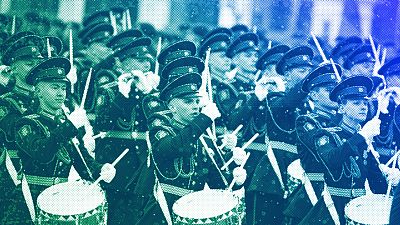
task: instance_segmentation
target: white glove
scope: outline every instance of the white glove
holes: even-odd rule
[[[83,109],[84,108],[78,107],[68,116],[68,118],[74,126],[78,129],[88,123],[89,123],[88,120],[86,113],[87,112]]]
[[[156,89],[158,87],[160,80],[160,79],[159,75],[155,74],[151,71],[150,71],[146,73],[145,74],[146,78],[152,89]]]
[[[265,100],[268,94],[268,89],[267,84],[266,86],[263,82],[262,84],[262,80],[258,82],[255,85],[255,94],[259,101],[261,101]]]
[[[131,85],[133,81],[132,76],[132,74],[128,73],[124,73],[118,77],[118,89],[119,91],[124,97],[129,98],[129,94],[131,90]]]
[[[94,158],[95,154],[95,139],[93,137],[93,132],[86,132],[82,139],[84,144],[84,146],[90,155]]]
[[[142,71],[138,70],[132,70],[131,73],[134,79],[133,80],[137,89],[138,89],[144,94],[148,94],[153,88],[151,80],[150,83],[148,79],[146,76]]]
[[[234,149],[232,148],[236,147],[237,143],[237,136],[235,134],[227,133],[229,134],[225,134],[223,137],[222,143],[224,143],[225,147],[225,148],[230,149]]]
[[[242,148],[238,147],[234,147],[232,150],[233,155],[233,159],[236,164],[240,166],[244,161],[246,157],[246,153]]]
[[[71,85],[75,85],[77,81],[78,77],[77,79],[77,70],[75,66],[72,66],[69,73],[66,75],[67,79],[71,82]]]
[[[373,118],[365,124],[359,132],[359,134],[363,136],[366,140],[371,141],[373,137],[374,137],[380,134],[380,128],[381,120],[377,118]]]
[[[233,171],[233,176],[235,180],[235,182],[237,185],[241,185],[245,182],[247,177],[247,173],[246,170],[240,167],[236,167]]]
[[[209,103],[203,107],[201,111],[201,113],[205,114],[207,116],[212,120],[214,121],[217,118],[221,116],[221,115],[215,103]]]
[[[101,179],[107,183],[110,183],[113,179],[114,178],[116,173],[116,169],[111,164],[107,163],[103,165],[101,169],[100,176],[103,178]]]
[[[379,167],[386,176],[388,182],[391,182],[392,186],[397,186],[399,184],[400,178],[400,170],[396,168],[391,168],[383,164],[380,164]]]

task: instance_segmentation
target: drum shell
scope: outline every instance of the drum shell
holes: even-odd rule
[[[392,199],[390,195],[387,199],[386,196],[382,194],[368,194],[370,195],[365,195],[354,199],[347,203],[345,207],[345,217],[347,225],[367,225],[371,224],[378,225],[384,225],[389,224],[389,218]]]

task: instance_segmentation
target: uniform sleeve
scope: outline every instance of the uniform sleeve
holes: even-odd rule
[[[84,162],[83,162],[81,157],[75,148],[70,151],[71,156],[73,159],[74,166],[76,170],[83,179],[90,180],[98,178],[103,164],[101,164],[96,161],[89,155],[88,151],[84,148],[83,144],[79,145],[80,152],[82,153],[83,158],[93,176],[94,177],[91,177],[85,166]],[[80,143],[83,143],[83,140],[80,140]]]
[[[22,114],[14,108],[12,107],[10,103],[2,99],[0,99],[0,136],[1,134],[6,141],[13,142],[15,139],[15,124],[18,119],[20,119]]]
[[[56,153],[58,149],[64,145],[67,145],[69,140],[77,134],[77,129],[68,121],[60,125],[53,130],[49,130],[45,127],[39,124],[39,122],[27,118],[23,118],[17,122],[16,127],[16,132],[15,137],[16,143],[19,149],[29,155],[33,159],[45,163],[50,161],[54,158]]]
[[[315,121],[314,121],[306,116],[299,116],[296,120],[295,126],[297,138],[300,143],[305,146],[306,150],[313,155],[315,159],[319,161],[319,158],[315,148],[316,146],[314,142],[314,136],[316,135],[319,128]],[[299,154],[304,154],[300,152],[299,152]]]
[[[368,158],[367,177],[370,188],[373,193],[378,194],[385,194],[387,190],[388,185],[386,179],[383,175],[379,167],[378,163],[374,157],[371,152],[368,152]]]
[[[150,141],[152,145],[153,151],[160,158],[166,158],[171,159],[184,156],[189,156],[196,150],[195,145],[200,136],[212,123],[211,119],[203,114],[200,114],[188,125],[181,129],[177,131],[173,131],[171,127],[167,124],[160,125],[155,127],[150,127]]]
[[[235,106],[232,110],[227,116],[227,123],[226,125],[229,130],[234,130],[238,125],[243,124],[244,124],[251,119],[250,118],[254,116],[257,109],[259,109],[262,104],[254,94],[253,94],[248,97],[246,95],[242,95],[238,97]]]
[[[350,139],[340,144],[337,139],[339,137],[335,137],[336,134],[332,134],[320,128],[319,131],[314,137],[315,137],[314,141],[316,149],[324,164],[329,171],[341,171],[342,166],[344,162],[348,161],[350,156],[358,157],[362,157],[363,151],[368,147],[363,137],[357,133],[353,135]]]

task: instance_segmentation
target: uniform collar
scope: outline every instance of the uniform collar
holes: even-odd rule
[[[342,121],[341,121],[339,125],[340,127],[349,132],[353,134],[361,130],[361,125],[357,124],[359,125],[355,128],[353,126],[346,123]]]
[[[323,117],[325,117],[329,119],[333,118],[336,115],[336,111],[334,110],[329,110],[321,108],[322,107],[315,106],[315,108],[314,113],[315,113]]]

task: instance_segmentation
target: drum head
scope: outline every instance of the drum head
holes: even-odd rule
[[[348,219],[354,222],[361,224],[389,224],[389,217],[392,201],[392,197],[386,198],[386,195],[371,194],[373,195],[367,195],[356,198],[352,200],[346,205],[345,210],[345,214]]]
[[[88,183],[76,182],[68,182],[54,185],[46,189],[39,195],[37,200],[39,209],[45,212],[50,214],[63,216],[72,215],[76,215],[84,213],[94,209],[99,206],[105,201],[105,197],[103,192],[99,186],[95,185],[89,185]]]
[[[290,176],[299,180],[303,180],[304,169],[302,167],[300,161],[300,159],[297,159],[290,163],[287,169],[287,171]]]
[[[238,204],[238,198],[233,196],[232,192],[221,190],[204,190],[202,191],[195,192],[182,197],[175,202],[173,206],[173,212],[177,215],[183,218],[201,219],[217,217],[226,213],[233,210]]]

